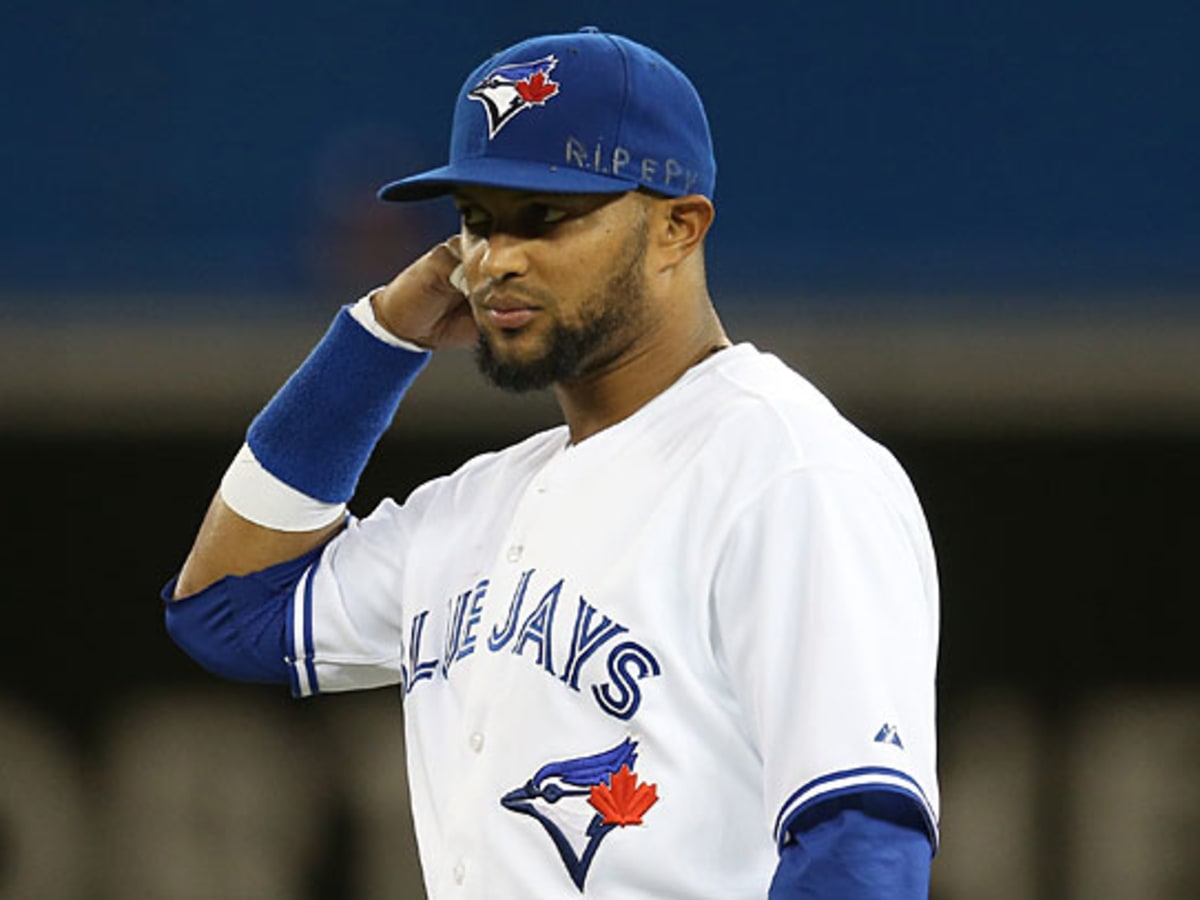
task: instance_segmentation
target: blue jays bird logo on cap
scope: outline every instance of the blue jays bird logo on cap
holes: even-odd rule
[[[550,79],[550,73],[557,65],[558,61],[555,56],[550,55],[533,62],[505,64],[491,71],[481,82],[468,92],[467,97],[483,104],[487,114],[489,126],[489,139],[494,138],[501,128],[521,112],[532,107],[542,106],[552,98],[558,95],[560,84]]]
[[[526,784],[507,793],[501,800],[502,805],[511,811],[531,816],[541,824],[552,840],[574,884],[582,893],[589,868],[602,840],[615,828],[642,824],[642,817],[658,800],[656,784],[639,783],[634,772],[637,743],[628,738],[614,748],[595,755],[552,762],[541,767]]]

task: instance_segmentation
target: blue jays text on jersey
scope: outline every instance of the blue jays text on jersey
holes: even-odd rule
[[[424,681],[432,681],[436,674],[447,680],[456,665],[482,648],[491,653],[507,652],[523,657],[571,690],[579,691],[582,674],[595,701],[605,713],[624,721],[634,717],[642,701],[642,681],[662,674],[658,659],[644,644],[628,637],[628,628],[600,611],[582,595],[577,596],[573,612],[568,612],[570,601],[564,598],[566,578],[556,578],[535,602],[538,590],[530,590],[538,570],[529,568],[521,573],[503,619],[484,632],[480,628],[489,599],[490,579],[480,579],[474,586],[452,597],[447,604],[446,625],[439,656],[431,655],[437,639],[426,630],[430,609],[419,610],[412,618],[406,646],[402,648],[401,685],[406,696]],[[564,658],[556,659],[554,641],[556,624],[560,634],[570,621],[571,634]],[[596,655],[603,647],[608,651],[601,657]]]

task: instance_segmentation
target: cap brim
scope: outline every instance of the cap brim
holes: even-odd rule
[[[622,193],[636,189],[640,185],[636,180],[583,171],[572,166],[557,166],[520,160],[511,160],[495,157],[462,160],[387,184],[378,191],[378,197],[383,200],[397,202],[424,200],[451,193],[460,185],[471,185],[550,193]]]

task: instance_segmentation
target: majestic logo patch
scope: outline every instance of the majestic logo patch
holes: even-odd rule
[[[874,742],[879,743],[886,743],[904,749],[904,746],[899,734],[898,727],[889,723],[884,723],[874,737]]]
[[[658,800],[656,784],[639,783],[634,772],[637,743],[628,738],[614,748],[596,755],[552,762],[541,767],[526,784],[507,793],[500,801],[506,809],[534,817],[550,836],[574,884],[582,893],[589,868],[603,838],[615,828],[642,824],[642,817]]]
[[[556,56],[550,55],[536,62],[507,64],[494,69],[478,85],[468,92],[468,97],[483,104],[487,114],[489,126],[489,139],[494,138],[501,128],[523,110],[536,106],[542,106],[559,93],[560,84],[550,79],[550,74],[557,64]]]

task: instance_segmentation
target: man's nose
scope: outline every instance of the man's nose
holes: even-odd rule
[[[522,275],[527,271],[528,263],[525,240],[519,236],[508,233],[496,231],[484,239],[484,245],[479,264],[481,274],[490,281],[499,282],[511,277]]]

